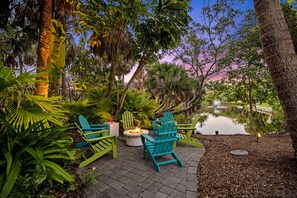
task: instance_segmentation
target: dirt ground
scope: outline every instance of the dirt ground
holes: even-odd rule
[[[250,135],[246,136],[242,135],[228,136],[209,136],[197,135],[197,137],[204,145],[206,152],[199,163],[197,175],[198,183],[198,192],[197,197],[212,197],[216,198],[221,197],[247,197],[264,198],[262,197],[277,198],[281,197],[288,198],[297,198],[297,160],[294,156],[294,151],[292,147],[290,136],[287,133],[282,135],[266,135],[260,138],[259,142],[256,141],[256,136]],[[239,149],[247,150],[249,154],[245,156],[233,156],[230,152]]]

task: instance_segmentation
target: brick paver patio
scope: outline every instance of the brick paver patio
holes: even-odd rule
[[[157,198],[173,197],[172,198],[197,198],[197,178],[196,176],[198,163],[200,159],[204,154],[205,150],[191,147],[181,143],[178,143],[175,149],[177,154],[183,162],[184,167],[180,167],[175,164],[161,166],[161,173],[157,172],[148,156],[144,160],[142,156],[142,146],[138,147],[132,147],[126,146],[125,141],[119,139],[117,143],[118,153],[118,157],[114,160],[111,154],[107,154],[85,168],[79,169],[79,173],[83,179],[87,173],[94,175],[96,181],[92,184],[88,184],[85,190],[87,198],[103,198],[107,197],[116,198],[124,197],[131,198],[137,198],[139,197],[148,198],[152,197]],[[96,175],[99,171],[100,175]]]

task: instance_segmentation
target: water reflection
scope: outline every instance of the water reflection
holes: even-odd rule
[[[222,116],[215,116],[210,114],[207,116],[207,120],[203,123],[201,122],[196,125],[196,130],[202,134],[207,135],[215,135],[215,131],[219,131],[217,132],[221,135],[246,134],[248,134],[245,129],[245,128],[244,124],[237,123],[236,120]]]
[[[222,135],[244,134],[265,133],[269,133],[278,130],[279,125],[277,123],[273,118],[272,115],[263,114],[255,112],[253,114],[253,122],[249,119],[249,115],[247,111],[243,108],[233,107],[229,107],[227,108],[219,108],[221,109],[213,108],[205,109],[204,111],[199,113],[200,117],[199,121],[196,126],[196,131],[202,134],[207,135],[215,135],[216,131]]]

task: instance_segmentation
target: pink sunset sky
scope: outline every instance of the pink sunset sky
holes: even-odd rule
[[[190,13],[191,16],[194,22],[200,22],[200,17],[202,8],[204,4],[202,0],[192,0],[191,5],[193,9],[192,10]],[[253,9],[253,1],[251,0],[245,0],[245,2],[244,3],[240,3],[239,0],[238,0],[237,7],[242,10]],[[166,62],[171,63],[173,62],[174,57],[171,55],[166,55],[159,61],[162,63]],[[125,83],[126,83],[130,80],[136,69],[136,66],[134,66],[130,73],[126,75],[125,76]],[[217,80],[221,78],[221,75],[217,75],[219,76],[214,76],[210,79],[213,80]],[[209,0],[210,4],[211,3],[215,2],[215,0]],[[206,1],[207,3],[207,0]],[[236,0],[235,1],[236,3]]]

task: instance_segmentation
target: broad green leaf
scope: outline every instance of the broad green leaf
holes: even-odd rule
[[[74,181],[73,175],[72,177],[69,173],[68,173],[60,166],[54,162],[46,160],[44,160],[44,164],[46,167],[51,169],[57,174],[67,181],[71,182]]]
[[[20,161],[16,160],[12,163],[12,165],[9,173],[5,179],[5,182],[2,189],[1,190],[0,197],[3,198],[7,198],[10,193],[18,177],[21,170],[21,165],[22,165]]]

